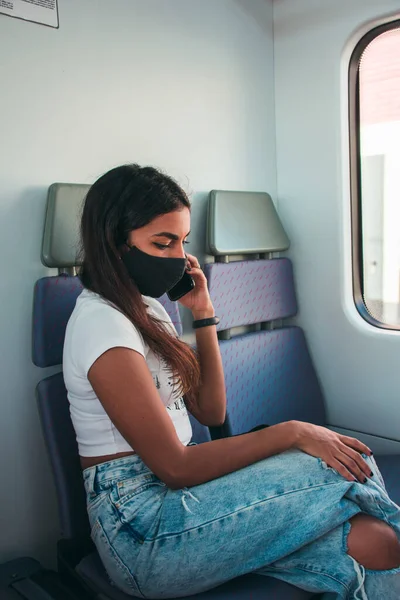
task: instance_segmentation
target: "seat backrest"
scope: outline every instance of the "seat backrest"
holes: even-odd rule
[[[271,425],[290,420],[299,420],[322,425],[325,421],[325,412],[320,388],[302,330],[297,327],[285,327],[274,330],[250,333],[234,337],[230,340],[220,342],[220,349],[224,368],[227,396],[227,431],[232,434],[244,433],[261,424]]]
[[[78,276],[61,275],[52,277],[44,277],[36,282],[34,290],[32,352],[33,361],[36,366],[44,368],[61,364],[64,340],[67,323],[75,305],[77,299],[84,288]]]
[[[211,297],[216,313],[220,319],[217,330],[221,331],[243,325],[248,325],[282,319],[295,315],[297,311],[297,306],[293,280],[293,271],[291,261],[285,258],[279,258],[272,260],[262,260],[240,261],[229,263],[210,263],[204,266],[204,270],[207,278]]]
[[[34,292],[33,323],[33,336],[32,340],[33,346],[33,363],[41,368],[62,364],[62,353],[66,327],[70,316],[75,306],[76,300],[82,291],[83,287],[79,277],[63,275],[42,278],[36,282]],[[178,335],[182,335],[182,325],[179,310],[176,302],[171,302],[165,293],[159,300],[166,310],[175,326]]]
[[[49,456],[56,487],[62,537],[69,539],[86,537],[89,533],[89,524],[86,509],[86,503],[76,437],[70,416],[68,399],[62,372],[41,380],[36,389],[37,403],[43,432]]]
[[[36,392],[38,406],[43,432],[51,463],[57,492],[62,534],[66,538],[78,538],[86,536],[89,531],[82,476],[75,433],[71,420],[67,395],[62,373],[58,373],[39,381]],[[79,277],[65,274],[51,277],[45,277],[36,282],[34,291],[33,314],[32,358],[35,365],[42,368],[61,365],[66,326],[82,288]],[[78,244],[75,238],[78,234],[77,217],[81,209],[83,195],[87,190],[87,186],[67,184],[53,184],[49,191],[42,252],[42,260],[46,266],[68,269],[77,262],[75,250]],[[165,294],[160,301],[170,316],[179,335],[183,332],[177,302],[171,302]],[[199,443],[210,439],[209,430],[192,417],[193,439]]]
[[[227,435],[243,433],[260,424],[273,424],[292,419],[301,420],[321,424],[325,423],[325,410],[320,386],[312,363],[303,332],[297,327],[282,326],[282,320],[295,316],[297,306],[291,262],[286,258],[259,259],[257,254],[275,252],[277,248],[284,250],[287,236],[282,234],[283,227],[268,195],[255,194],[256,198],[252,202],[252,193],[224,192],[213,191],[210,196],[210,203],[208,215],[209,248],[219,260],[229,261],[229,256],[251,254],[248,260],[208,263],[205,268],[212,301],[220,320],[218,329],[222,338],[219,343],[224,367],[227,395],[227,417],[224,430]],[[225,213],[236,216],[240,224],[234,240],[227,239]],[[250,326],[251,331],[235,335],[231,329],[240,326]],[[253,223],[257,223],[257,239],[252,238]],[[267,222],[263,229],[263,219],[267,215],[273,216],[272,221]],[[221,254],[226,250],[230,250],[228,255]]]

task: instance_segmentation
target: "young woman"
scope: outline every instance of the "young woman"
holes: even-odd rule
[[[152,168],[127,165],[108,171],[89,189],[82,216],[83,267],[80,274],[84,287],[67,327],[64,351],[64,375],[81,457],[92,537],[109,576],[123,592],[141,598],[172,598],[201,592],[247,572],[277,577],[307,590],[327,593],[326,598],[386,600],[400,599],[400,510],[389,498],[369,447],[357,440],[305,422],[286,422],[247,434],[197,445],[191,441],[192,432],[187,410],[206,426],[223,424],[226,409],[224,379],[217,338],[213,307],[199,262],[184,249],[190,232],[190,204],[184,192],[172,179]],[[195,288],[179,301],[192,311],[196,326],[196,352],[179,339],[169,317],[157,299],[181,278],[186,268],[195,280]]]

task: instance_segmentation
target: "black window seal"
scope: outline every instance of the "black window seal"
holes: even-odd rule
[[[359,41],[355,47],[350,58],[348,75],[349,127],[350,190],[351,212],[351,251],[352,269],[353,299],[357,310],[363,319],[376,328],[395,331],[399,331],[400,327],[383,322],[375,318],[368,310],[363,297],[363,257],[361,179],[360,125],[359,84],[359,65],[362,55],[367,47],[375,38],[388,31],[400,28],[400,18],[375,27],[365,34]]]

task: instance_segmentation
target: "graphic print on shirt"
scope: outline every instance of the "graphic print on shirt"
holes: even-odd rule
[[[177,400],[176,400],[172,403],[166,407],[169,410],[179,410],[186,411],[186,405],[185,405],[183,397],[182,397]]]
[[[157,373],[154,377],[153,375],[153,379],[156,386],[157,390],[160,390],[161,386]]]
[[[170,395],[171,402],[166,405],[167,411],[174,411],[177,417],[178,415],[177,411],[182,411],[183,416],[187,414],[186,406],[182,396],[178,397],[178,393],[176,389],[176,383],[174,386],[174,377],[165,360],[161,358],[160,361],[160,370],[166,378],[168,386],[171,392]],[[174,415],[170,415],[172,419]],[[157,375],[156,378],[158,380]]]
[[[157,357],[157,363],[149,365],[153,381],[164,405],[169,411],[183,411],[179,414],[185,415],[187,412],[186,406],[183,398],[178,392],[176,384],[174,384],[174,377],[165,360]]]

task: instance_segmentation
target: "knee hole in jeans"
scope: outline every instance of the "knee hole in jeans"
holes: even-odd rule
[[[350,520],[351,527],[347,542],[348,549],[347,553],[365,568],[373,570],[388,570],[396,568],[400,566],[400,544],[395,532],[390,525],[378,519],[365,514],[360,513]]]

